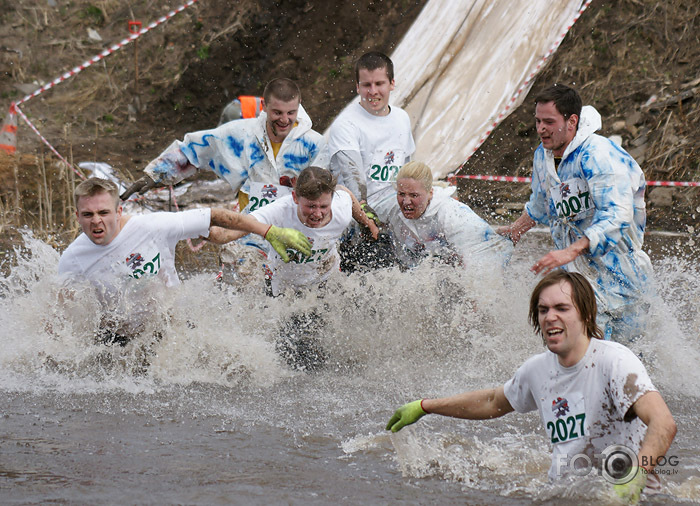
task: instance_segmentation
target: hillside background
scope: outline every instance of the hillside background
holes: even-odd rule
[[[261,94],[265,82],[284,75],[299,82],[304,104],[319,131],[323,131],[355,93],[352,62],[365,51],[376,49],[390,54],[426,2],[414,0],[357,0],[352,2],[243,0],[234,4],[221,0],[202,0],[122,50],[21,106],[43,135],[71,162],[94,161],[108,162],[128,180],[138,177],[144,166],[172,141],[188,131],[216,126],[223,106],[238,94]],[[700,86],[700,3],[695,0],[617,0],[609,2],[594,0],[533,84],[533,91],[557,81],[572,85],[603,114],[603,135],[621,135],[623,146],[636,157],[649,180],[700,180],[699,102]],[[147,24],[181,4],[148,1],[78,0],[68,3],[57,0],[0,0],[0,111],[3,117],[11,103],[127,36],[129,19]],[[70,193],[77,176],[58,161],[20,118],[16,156],[0,155],[0,232],[12,235],[17,226],[26,224],[62,245],[76,234]],[[532,152],[539,142],[534,127],[534,105],[526,98],[524,104],[502,123],[459,173],[529,176]],[[648,192],[649,226],[696,234],[700,213],[700,188],[651,188]],[[459,179],[459,195],[488,220],[505,222],[516,218],[530,190],[526,184],[491,183]]]

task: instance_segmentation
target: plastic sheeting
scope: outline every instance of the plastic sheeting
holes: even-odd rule
[[[430,0],[390,57],[394,61],[396,86],[390,102],[406,109],[411,118],[416,146],[413,159],[425,162],[433,168],[435,178],[443,178],[467,160],[492,129],[493,124],[502,120],[523,101],[532,83],[532,77],[540,70],[543,59],[555,49],[586,2],[582,0]]]

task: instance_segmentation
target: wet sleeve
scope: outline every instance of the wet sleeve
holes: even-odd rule
[[[595,213],[591,224],[583,232],[590,241],[589,250],[592,256],[601,256],[613,249],[622,239],[630,227],[634,227],[634,195],[637,190],[633,185],[630,175],[630,167],[625,162],[625,157],[630,158],[624,151],[615,148],[606,138],[601,141],[591,145],[581,157],[581,166],[584,176],[587,180],[592,199],[595,206]]]
[[[536,170],[540,167],[544,167],[544,151],[541,146],[535,152],[533,163],[533,170],[531,186],[531,196],[525,207],[525,210],[531,219],[540,224],[547,222],[547,218],[548,196],[543,187],[543,182],[541,179],[541,174],[545,174],[543,170]]]
[[[330,164],[331,171],[338,179],[339,183],[348,188],[359,201],[366,201],[367,196],[366,173],[362,169],[362,159],[359,151],[338,151],[332,156]]]
[[[619,353],[612,359],[609,372],[610,378],[610,394],[613,400],[613,404],[617,410],[621,419],[623,419],[633,404],[646,393],[657,390],[654,386],[644,366],[639,359],[631,350],[621,347]]]
[[[522,413],[529,412],[537,409],[537,405],[530,387],[528,379],[532,376],[530,372],[532,361],[528,360],[517,370],[515,374],[504,386],[504,394],[515,411]]]
[[[196,167],[191,166],[187,158],[181,150],[179,141],[174,141],[171,145],[147,165],[144,172],[156,182],[168,185],[174,184],[193,175],[196,171]]]
[[[463,258],[466,265],[480,265],[484,267],[488,266],[497,268],[506,264],[510,258],[513,248],[512,242],[506,238],[496,233],[493,228],[467,205],[452,199],[443,204],[446,209],[441,214],[442,228],[446,238],[453,250],[457,251]]]
[[[201,208],[178,212],[159,212],[148,215],[147,225],[152,234],[161,234],[167,238],[169,243],[176,243],[181,240],[201,237],[208,237],[211,220],[211,209],[207,208]]]

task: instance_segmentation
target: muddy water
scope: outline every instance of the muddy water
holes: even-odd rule
[[[29,236],[24,250],[8,253],[12,273],[0,281],[0,412],[0,501],[4,504],[65,503],[78,504],[389,504],[598,504],[612,501],[610,488],[600,476],[573,483],[548,484],[549,447],[535,412],[480,423],[429,416],[394,436],[382,430],[396,406],[421,396],[440,396],[504,383],[527,357],[543,349],[526,324],[527,295],[536,281],[525,269],[549,242],[545,233],[533,231],[517,249],[506,288],[498,285],[487,273],[460,273],[449,267],[424,264],[413,272],[386,271],[338,278],[321,299],[311,296],[297,300],[271,299],[254,290],[240,292],[215,284],[210,273],[195,274],[158,302],[169,318],[153,316],[162,338],[142,337],[124,348],[94,345],[96,303],[86,294],[57,306],[56,251]],[[700,415],[697,402],[700,379],[700,265],[690,236],[650,236],[648,242],[657,273],[659,297],[650,310],[648,335],[630,346],[640,354],[678,421],[679,431],[671,451],[677,465],[664,465],[664,495],[652,500],[657,504],[700,502]],[[274,349],[279,326],[300,309],[321,313],[325,326],[319,340],[328,358],[324,369],[311,373],[291,370]]]

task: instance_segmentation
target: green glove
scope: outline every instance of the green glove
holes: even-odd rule
[[[361,209],[369,219],[373,220],[377,226],[378,226],[382,225],[375,211],[366,203],[361,203],[360,205]]]
[[[631,504],[635,504],[639,502],[640,496],[646,485],[647,479],[647,471],[640,467],[633,467],[629,472],[635,476],[627,483],[614,485],[614,490],[619,497]]]
[[[401,430],[404,426],[412,424],[419,420],[422,417],[428,413],[422,409],[421,404],[422,400],[417,400],[406,404],[399,408],[394,414],[385,428],[394,432]]]
[[[271,225],[264,237],[270,243],[273,248],[280,256],[285,263],[289,262],[290,258],[287,252],[287,248],[291,248],[298,251],[307,256],[311,256],[311,244],[305,235],[300,231],[290,228],[281,228]]]

